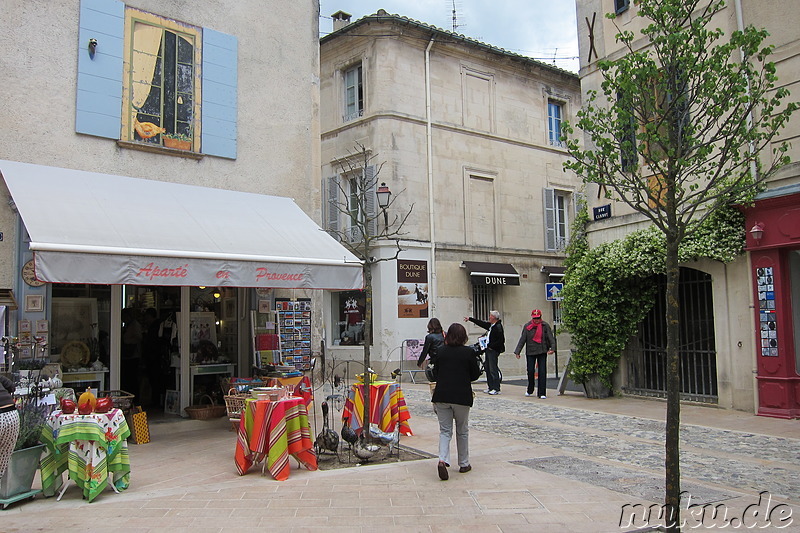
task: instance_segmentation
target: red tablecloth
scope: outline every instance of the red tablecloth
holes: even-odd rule
[[[275,480],[286,480],[290,476],[289,455],[293,456],[309,470],[317,470],[317,462],[313,447],[307,410],[303,398],[295,397],[276,402],[248,399],[241,416],[235,453],[235,462],[239,475],[244,475],[252,464],[266,459],[266,467]]]
[[[410,416],[402,391],[396,382],[375,382],[370,385],[370,422],[377,425],[382,432],[393,433],[399,423],[399,431],[404,435],[413,435],[408,421]],[[342,415],[343,422],[348,423],[353,430],[360,435],[363,425],[364,391],[364,384],[356,384],[351,387]]]

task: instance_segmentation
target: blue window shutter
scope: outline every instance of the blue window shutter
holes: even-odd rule
[[[76,117],[76,132],[91,135],[119,140],[121,127],[123,66],[125,4],[117,0],[81,0],[78,45],[78,63]],[[93,60],[89,55],[88,46],[90,39],[97,39],[97,47]]]
[[[233,159],[237,158],[237,94],[238,72],[238,39],[233,36],[204,28],[203,34],[202,103],[202,152],[206,154]]]

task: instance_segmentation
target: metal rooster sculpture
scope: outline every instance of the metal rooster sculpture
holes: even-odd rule
[[[315,442],[315,446],[318,456],[322,450],[327,450],[335,453],[338,459],[339,441],[340,443],[339,435],[334,431],[329,428],[328,414],[329,410],[327,402],[323,401],[321,405],[323,420],[323,429],[317,436]]]

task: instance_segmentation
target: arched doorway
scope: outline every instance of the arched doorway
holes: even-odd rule
[[[718,398],[712,281],[709,274],[690,268],[681,268],[679,285],[680,319],[681,399],[709,403],[717,403]],[[657,289],[656,303],[639,326],[636,345],[629,346],[627,353],[627,385],[624,392],[631,394],[666,397],[666,351],[665,300],[666,276],[660,275],[652,277]]]

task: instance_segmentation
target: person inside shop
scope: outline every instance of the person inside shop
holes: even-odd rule
[[[137,318],[137,311],[133,308],[123,308],[121,314],[122,323],[121,346],[121,357],[120,382],[122,390],[135,395],[137,401],[140,401],[139,379],[140,379],[139,373],[141,361],[141,345],[143,337],[142,327]]]
[[[418,367],[423,369],[426,358],[429,359],[430,364],[435,365],[435,360],[439,350],[444,344],[444,339],[443,328],[438,318],[431,318],[428,323],[427,328],[427,334],[425,338],[423,348],[418,359]]]
[[[146,367],[146,371],[151,391],[150,402],[151,407],[163,406],[164,397],[166,392],[166,377],[169,367],[169,339],[162,337],[163,330],[162,322],[158,317],[157,309],[151,307],[145,310],[144,317],[144,325],[145,329],[142,354]]]
[[[474,323],[480,327],[487,330],[487,345],[485,351],[485,366],[487,378],[487,388],[483,392],[487,394],[494,395],[500,394],[500,390],[501,380],[499,368],[499,355],[505,351],[505,336],[499,311],[493,309],[489,314],[488,321],[484,321],[471,317],[464,317],[464,321],[469,321]]]
[[[5,475],[11,455],[14,450],[18,436],[20,423],[19,413],[15,405],[13,398],[13,394],[15,390],[15,385],[11,380],[4,376],[0,375],[0,479]]]
[[[550,325],[542,320],[542,310],[534,309],[531,314],[531,320],[523,326],[521,335],[514,352],[515,356],[519,360],[522,348],[525,347],[527,374],[528,382],[525,396],[529,397],[534,395],[534,384],[536,380],[536,373],[538,372],[537,396],[542,399],[546,399],[547,371],[547,356],[554,353],[555,339]]]
[[[468,338],[465,327],[459,323],[452,323],[448,329],[443,344],[436,357],[437,380],[432,400],[439,424],[439,443],[437,471],[440,479],[446,481],[449,477],[448,468],[450,464],[450,443],[452,439],[454,421],[455,423],[457,455],[460,474],[472,470],[469,457],[469,413],[473,403],[474,396],[471,383],[480,377],[480,367],[474,349],[466,345]]]

